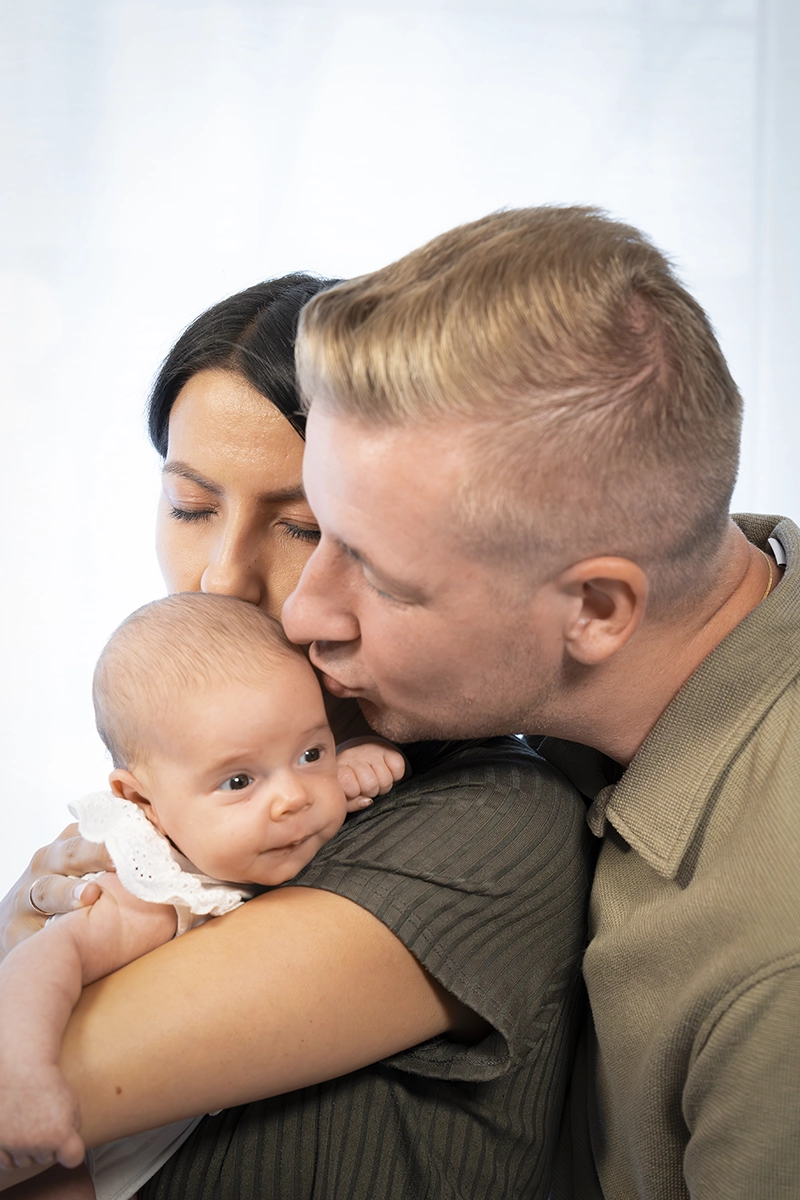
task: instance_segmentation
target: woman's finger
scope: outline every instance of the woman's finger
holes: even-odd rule
[[[69,911],[93,902],[100,896],[100,889],[92,883],[85,886],[80,878],[83,874],[108,870],[112,866],[104,846],[87,842],[78,836],[76,824],[66,828],[55,842],[37,851],[27,869],[5,897],[0,902],[0,959],[22,941],[42,928],[48,915]]]
[[[32,859],[29,873],[31,879],[48,875],[72,876],[79,878],[85,874],[113,869],[113,865],[104,846],[85,840],[78,835],[77,826],[73,824],[65,829],[56,841],[38,851]]]
[[[95,881],[85,881],[71,876],[55,875],[44,875],[35,880],[29,888],[29,903],[34,912],[45,917],[68,912],[90,905],[98,899],[102,890]]]

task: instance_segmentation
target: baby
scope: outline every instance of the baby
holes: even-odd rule
[[[57,1065],[63,1033],[82,988],[206,919],[232,910],[260,889],[290,881],[338,831],[348,811],[363,808],[405,774],[405,760],[398,751],[375,740],[336,751],[318,680],[303,653],[287,641],[279,625],[254,606],[226,597],[186,593],[149,604],[129,617],[110,639],[95,670],[94,697],[98,729],[113,758],[109,792],[91,796],[71,807],[84,838],[105,843],[117,870],[98,877],[102,893],[94,905],[59,917],[10,953],[0,966],[0,1166],[8,1168],[58,1163],[74,1168],[85,1158],[77,1103]],[[131,1196],[191,1131],[198,1118],[110,1144],[90,1153],[84,1193],[88,1197]],[[77,1195],[78,1173],[70,1173],[70,1196]],[[40,1194],[57,1197],[57,1186]]]

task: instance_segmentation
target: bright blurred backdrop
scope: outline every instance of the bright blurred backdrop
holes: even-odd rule
[[[151,548],[158,465],[144,434],[143,406],[155,369],[179,331],[208,304],[263,278],[299,268],[347,277],[379,266],[451,226],[504,206],[578,202],[597,204],[643,228],[669,253],[713,320],[749,408],[737,508],[800,514],[797,468],[800,286],[800,71],[800,8],[794,0],[434,0],[350,3],[255,0],[0,0],[0,349],[2,536],[2,817],[0,892],[5,891],[33,849],[65,825],[68,798],[103,785],[109,765],[94,731],[89,693],[94,658],[111,630],[132,608],[164,592]]]

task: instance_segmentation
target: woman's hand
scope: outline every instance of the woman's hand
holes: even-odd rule
[[[40,929],[49,915],[68,912],[95,903],[102,891],[96,882],[81,882],[81,876],[87,873],[114,870],[104,846],[84,841],[78,834],[76,823],[65,829],[53,843],[37,851],[27,869],[0,904],[0,959],[16,945]]]

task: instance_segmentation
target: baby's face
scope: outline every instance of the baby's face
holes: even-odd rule
[[[338,781],[334,740],[326,716],[319,685],[309,665],[301,657],[280,659],[264,687],[231,681],[200,689],[189,698],[183,697],[166,720],[161,722],[135,773],[152,806],[147,811],[154,823],[199,870],[222,881],[275,885],[294,877],[338,830],[344,820],[346,800]]]

